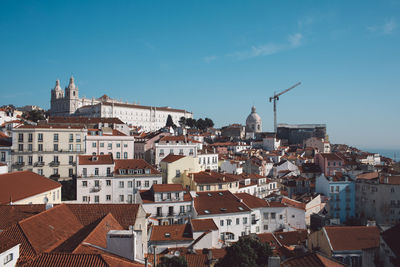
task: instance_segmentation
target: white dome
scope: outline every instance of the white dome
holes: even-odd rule
[[[246,122],[246,131],[249,132],[261,132],[262,130],[262,122],[261,117],[256,113],[256,109],[253,105],[251,112],[251,114],[247,117]]]

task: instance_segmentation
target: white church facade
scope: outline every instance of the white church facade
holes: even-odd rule
[[[169,114],[172,117],[174,124],[179,126],[179,121],[181,117],[189,118],[193,118],[193,113],[180,109],[175,109],[168,107],[158,107],[146,106],[124,102],[112,99],[105,95],[97,99],[79,98],[79,88],[75,85],[73,76],[71,77],[69,83],[64,92],[60,86],[59,80],[57,80],[55,88],[51,90],[51,99],[50,116],[67,116],[102,117],[104,118],[111,117],[119,118],[128,125],[141,127],[144,131],[155,131],[165,126]]]

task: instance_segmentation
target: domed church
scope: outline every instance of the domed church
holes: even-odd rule
[[[246,132],[251,133],[249,132],[256,133],[262,132],[262,121],[260,116],[256,113],[256,109],[255,106],[253,106],[250,114],[247,118],[246,121]]]

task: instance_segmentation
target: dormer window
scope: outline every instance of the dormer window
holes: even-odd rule
[[[208,210],[204,210],[204,213],[209,214],[211,212]]]

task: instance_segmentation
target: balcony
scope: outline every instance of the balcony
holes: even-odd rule
[[[60,174],[53,174],[52,176],[51,174],[49,178],[56,180],[60,178]]]
[[[70,160],[69,165],[76,166],[76,162],[72,161],[71,162]]]
[[[25,166],[25,162],[15,162],[17,163],[13,163],[12,166],[17,168],[21,168],[21,167]]]
[[[57,167],[61,164],[60,163],[59,161],[53,161],[49,163],[49,166],[52,167]]]
[[[158,217],[163,217],[163,213],[161,212],[160,212],[155,215]]]
[[[90,191],[92,193],[99,192],[101,190],[101,186],[95,186],[91,188]]]
[[[41,161],[40,162],[36,162],[34,163],[34,167],[43,167],[45,164],[45,162]]]

